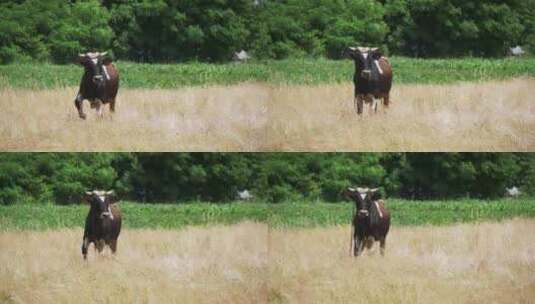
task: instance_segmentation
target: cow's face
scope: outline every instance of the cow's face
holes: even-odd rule
[[[94,53],[89,52],[91,53],[79,54],[78,59],[78,63],[84,66],[85,70],[91,73],[91,79],[94,84],[98,86],[103,85],[105,80],[104,77],[102,67],[104,61],[104,57],[107,52],[101,53],[98,52]]]
[[[94,191],[89,191],[85,193],[84,200],[90,204],[92,209],[95,210],[101,219],[110,218],[108,219],[113,219],[113,215],[111,211],[111,207],[110,205],[117,202],[117,199],[113,191],[108,191],[92,190]]]
[[[369,210],[371,205],[372,199],[375,195],[378,190],[377,188],[373,189],[356,187],[357,188],[348,187],[344,192],[345,197],[352,200],[356,203],[357,213],[358,218],[365,218],[369,216]]]
[[[345,52],[345,54],[356,62],[357,68],[360,72],[359,76],[369,81],[372,77],[372,69],[374,69],[382,75],[382,70],[379,65],[378,61],[382,55],[378,48],[348,47]]]

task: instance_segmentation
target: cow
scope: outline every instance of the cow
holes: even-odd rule
[[[364,102],[370,105],[374,112],[377,112],[377,103],[376,99],[382,98],[384,106],[388,107],[390,103],[390,98],[389,96],[392,84],[393,74],[391,66],[387,58],[383,56],[378,48],[348,47],[344,52],[346,57],[353,59],[355,66],[355,71],[353,79],[355,89],[354,92],[354,103],[355,109],[358,115],[362,114]]]
[[[121,213],[117,205],[117,198],[113,191],[92,190],[85,193],[83,200],[90,205],[90,209],[86,219],[82,245],[81,249],[84,260],[87,259],[87,251],[90,244],[93,243],[96,250],[101,253],[105,245],[108,245],[114,255],[117,249],[117,240],[120,233],[122,220]]]
[[[345,197],[355,202],[355,206],[353,211],[352,222],[351,245],[350,247],[351,255],[357,257],[363,252],[364,247],[371,249],[374,241],[380,241],[380,254],[384,255],[386,240],[390,225],[390,212],[386,209],[385,202],[378,198],[378,189],[360,188],[356,188],[348,187],[344,192]]]
[[[91,52],[83,54],[79,54],[77,62],[84,67],[84,73],[81,80],[79,89],[74,102],[80,118],[85,120],[86,116],[83,110],[83,100],[89,100],[92,108],[96,108],[99,117],[102,117],[102,105],[109,102],[110,112],[115,112],[115,101],[119,86],[119,75],[118,71],[112,63],[111,59],[105,56],[107,52],[100,53],[98,52]]]

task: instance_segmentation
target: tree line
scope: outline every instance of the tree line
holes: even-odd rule
[[[213,62],[230,61],[233,52],[245,49],[258,59],[297,57],[319,57],[340,58],[343,48],[350,45],[367,45],[380,46],[385,53],[422,57],[479,56],[488,57],[505,55],[508,47],[518,44],[535,51],[535,0],[480,1],[476,0],[211,0],[205,1],[177,0],[4,0],[0,5],[0,63],[27,61],[50,61],[58,63],[72,62],[77,53],[95,50],[109,50],[116,58],[145,62],[179,62],[195,60]]]
[[[343,200],[341,192],[345,187],[355,185],[379,187],[384,195],[412,199],[451,199],[467,197],[489,199],[503,196],[507,187],[518,186],[525,195],[535,195],[535,154],[531,153],[0,153],[0,204],[4,205],[27,202],[51,202],[59,204],[71,204],[80,203],[82,194],[87,190],[100,189],[113,189],[124,199],[153,203],[157,202],[174,203],[193,201],[227,202],[236,200],[238,191],[249,190],[257,201],[272,203],[287,201],[322,201],[337,202]]]

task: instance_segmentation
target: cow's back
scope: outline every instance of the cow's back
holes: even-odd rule
[[[114,65],[113,63],[108,63],[110,64],[105,65],[106,70],[108,74],[109,78],[106,83],[106,88],[105,97],[103,101],[104,102],[109,102],[115,99],[116,96],[118,91],[119,85],[119,75],[118,71]]]
[[[383,200],[372,201],[372,206],[370,209],[370,234],[374,236],[374,238],[378,239],[386,236],[389,230],[390,224],[390,213],[386,207]]]
[[[110,207],[114,219],[111,224],[111,228],[109,232],[110,236],[109,234],[110,239],[117,239],[120,233],[122,222],[122,215],[120,210],[116,204],[112,204]]]

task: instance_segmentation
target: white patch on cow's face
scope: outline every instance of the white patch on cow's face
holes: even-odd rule
[[[378,62],[378,60],[374,60],[374,64],[376,65],[377,69],[382,76],[383,72],[383,71],[380,66]]]
[[[92,58],[91,61],[96,65],[98,61],[98,59],[96,58]]]
[[[380,208],[378,201],[375,201],[374,204],[375,204],[379,214],[379,217],[382,218],[383,216],[383,215]]]
[[[363,53],[362,54],[364,59],[366,60],[368,56],[368,54],[369,53],[365,52]]]
[[[361,197],[363,201],[366,197],[366,193],[359,193],[359,194]]]
[[[110,78],[109,74],[108,73],[106,66],[102,65],[103,71],[105,75],[106,80],[109,80]]]

